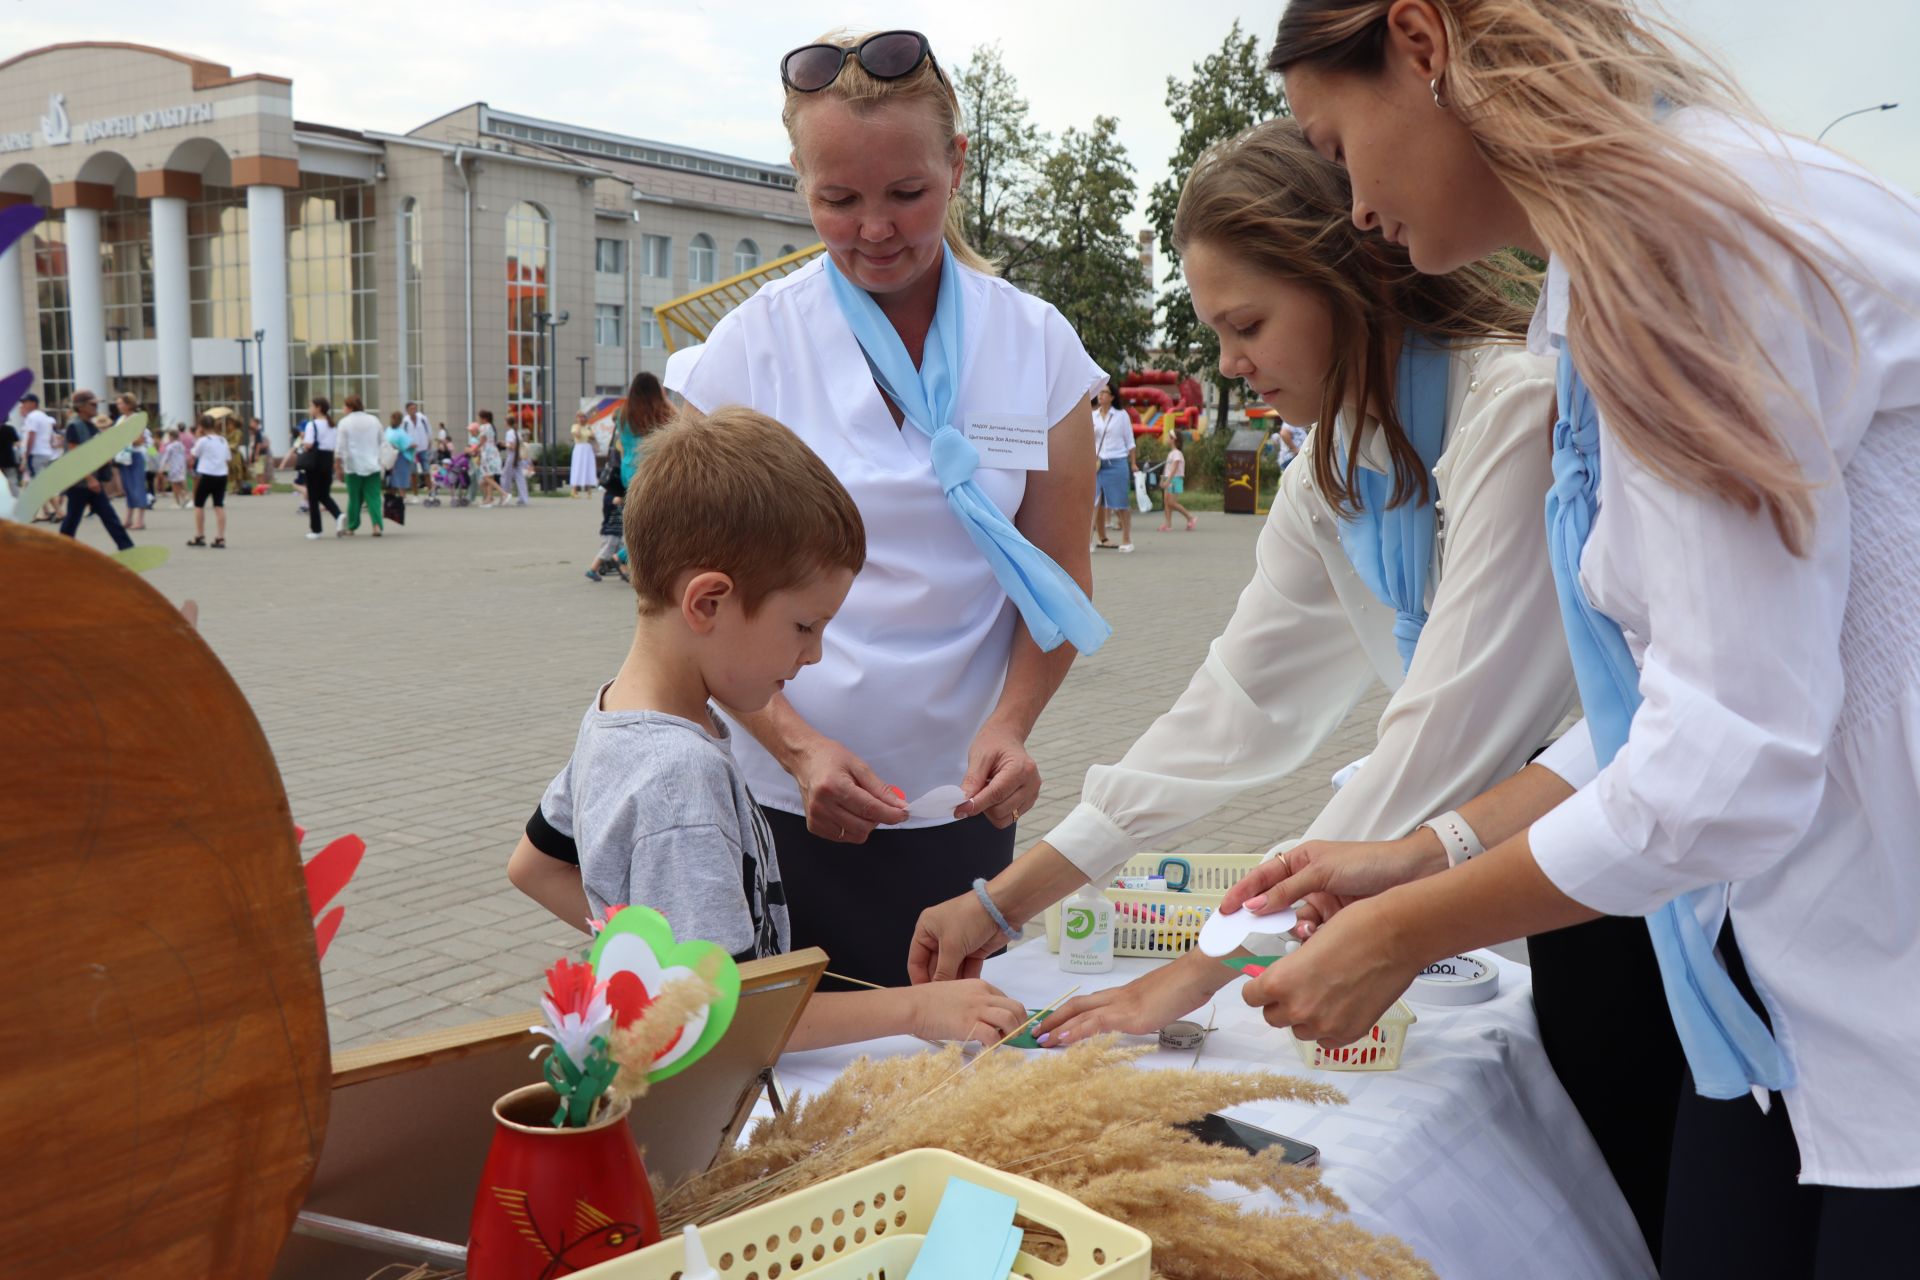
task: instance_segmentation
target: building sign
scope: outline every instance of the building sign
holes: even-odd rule
[[[54,93],[49,96],[48,112],[40,117],[38,135],[27,132],[0,132],[0,154],[30,149],[38,145],[61,146],[69,144],[77,133],[81,142],[89,144],[111,138],[136,138],[146,133],[210,123],[214,120],[213,103],[192,103],[158,108],[77,123],[68,119],[64,94]]]

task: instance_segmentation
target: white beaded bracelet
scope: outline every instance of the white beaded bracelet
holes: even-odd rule
[[[1454,867],[1485,852],[1485,847],[1471,826],[1458,811],[1449,811],[1420,825],[1434,831],[1441,841],[1445,850],[1448,867]]]

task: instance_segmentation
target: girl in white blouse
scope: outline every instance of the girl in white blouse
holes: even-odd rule
[[[988,888],[999,909],[1019,923],[1084,882],[1106,883],[1129,856],[1166,843],[1243,791],[1275,782],[1302,766],[1376,683],[1393,690],[1370,758],[1304,832],[1308,854],[1323,841],[1384,839],[1416,832],[1403,856],[1407,875],[1446,867],[1440,836],[1418,825],[1515,772],[1543,745],[1573,702],[1573,685],[1544,548],[1540,509],[1551,479],[1552,364],[1521,349],[1528,311],[1479,268],[1429,280],[1410,270],[1403,250],[1371,241],[1348,221],[1349,191],[1337,167],[1314,155],[1291,120],[1262,124],[1204,156],[1182,190],[1174,236],[1197,315],[1220,335],[1222,374],[1243,379],[1287,420],[1322,423],[1286,472],[1257,546],[1255,570],[1230,621],[1182,697],[1116,763],[1089,770],[1080,806]],[[1620,1121],[1618,1077],[1604,1068],[1587,1014],[1603,954],[1608,982],[1658,1000],[1657,976],[1645,930],[1608,921],[1545,942],[1538,979],[1543,1041],[1648,1235],[1657,1241],[1669,1134]],[[1107,1031],[1150,1032],[1197,1007],[1238,974],[1196,952],[1123,987],[1070,1001],[1039,1029],[1059,1044]],[[1424,613],[1409,664],[1405,620],[1367,584],[1349,551],[1386,530],[1350,519],[1369,480],[1389,522],[1430,496],[1434,543]],[[948,977],[1000,937],[982,905],[965,896],[925,913],[916,938],[915,976]],[[1440,343],[1441,386],[1407,423],[1398,389],[1404,333]],[[1678,1082],[1678,1046],[1651,1029],[1642,1047],[1650,1074],[1664,1056]],[[1370,405],[1358,453],[1350,456],[1352,405]]]
[[[1103,375],[1057,310],[1003,282],[961,236],[957,195],[967,153],[955,93],[918,32],[886,32],[794,49],[781,63],[794,165],[827,255],[759,291],[717,324],[695,360],[670,367],[667,384],[700,411],[742,403],[785,423],[822,457],[855,498],[867,528],[868,560],[825,638],[823,657],[762,712],[734,717],[736,756],[774,831],[796,947],[823,945],[839,974],[902,986],[908,940],[918,911],[1007,866],[1017,817],[1033,805],[1040,779],[1025,740],[1080,647],[1095,647],[1108,631],[1086,601],[1093,455],[1089,397]],[[1060,628],[1009,593],[1008,535],[1053,563],[1023,562],[1063,592],[1077,623]]]
[[[1629,5],[1598,0],[1293,0],[1271,60],[1313,145],[1351,170],[1355,221],[1405,245],[1421,271],[1446,272],[1501,245],[1523,244],[1552,259],[1532,338],[1561,359],[1551,545],[1588,723],[1538,766],[1463,809],[1464,826],[1491,850],[1452,870],[1354,902],[1246,989],[1271,1022],[1332,1043],[1362,1033],[1426,962],[1502,937],[1608,914],[1648,916],[1690,1069],[1676,1130],[1663,1264],[1669,1275],[1860,1275],[1911,1255],[1911,1225],[1920,1208],[1920,855],[1920,300],[1920,205],[1834,154],[1771,131],[1712,73],[1684,61]],[[1311,890],[1362,896],[1385,880],[1332,855],[1251,897],[1259,911]]]

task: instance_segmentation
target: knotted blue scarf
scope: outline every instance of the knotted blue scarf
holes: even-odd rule
[[[1565,344],[1558,343],[1557,393],[1558,415],[1553,438],[1553,483],[1545,502],[1549,555],[1576,680],[1598,763],[1605,767],[1625,743],[1640,700],[1639,674],[1618,624],[1592,606],[1577,579],[1581,556],[1595,517],[1600,476],[1598,412]],[[1724,892],[1724,886],[1710,886],[1670,901],[1647,919],[1669,1007],[1699,1095],[1719,1099],[1739,1098],[1759,1086],[1779,1091],[1795,1082],[1792,1068],[1760,1017],[1741,995],[1718,960],[1693,908],[1696,899]]]
[[[1405,668],[1410,664],[1421,632],[1427,620],[1426,593],[1436,534],[1436,513],[1430,496],[1390,507],[1394,486],[1394,475],[1360,467],[1355,474],[1359,511],[1342,517],[1342,545],[1358,576],[1376,598],[1396,610],[1394,637]],[[1398,421],[1418,454],[1428,477],[1442,452],[1446,424],[1450,358],[1448,352],[1421,335],[1409,334],[1403,343],[1396,374]]]
[[[980,454],[953,421],[963,370],[964,301],[958,267],[950,250],[944,250],[936,311],[917,370],[893,326],[867,292],[846,279],[828,258],[825,269],[840,310],[864,352],[879,385],[911,424],[930,438],[931,465],[952,510],[1023,617],[1031,638],[1046,652],[1066,641],[1082,654],[1095,652],[1112,632],[1081,588],[1060,566],[1027,539],[974,482]]]

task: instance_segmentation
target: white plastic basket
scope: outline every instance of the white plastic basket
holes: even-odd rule
[[[1065,1194],[1026,1178],[1006,1174],[942,1149],[921,1149],[901,1154],[701,1227],[700,1232],[709,1261],[725,1280],[905,1280],[950,1180],[954,1175],[1015,1197],[1018,1202],[1017,1224],[1029,1233],[1010,1276],[1019,1280],[1150,1280],[1152,1244],[1144,1233],[1092,1211]],[[684,1245],[677,1235],[638,1252],[575,1273],[593,1280],[678,1280],[684,1263]],[[1056,1264],[1029,1253],[1036,1227],[1062,1242],[1064,1257]]]
[[[1294,1038],[1295,1048],[1303,1063],[1312,1068],[1333,1071],[1388,1071],[1399,1067],[1409,1025],[1418,1018],[1404,1000],[1398,1000],[1366,1035],[1357,1040],[1333,1049],[1325,1049],[1316,1042]]]
[[[1195,947],[1200,929],[1220,905],[1227,890],[1263,859],[1257,854],[1182,854],[1142,853],[1127,861],[1112,877],[1153,874],[1164,857],[1177,856],[1192,866],[1192,874],[1187,892],[1168,892],[1107,888],[1102,891],[1114,906],[1114,955],[1156,958],[1174,958]],[[1058,953],[1061,943],[1061,906],[1057,902],[1044,913],[1049,950]]]

